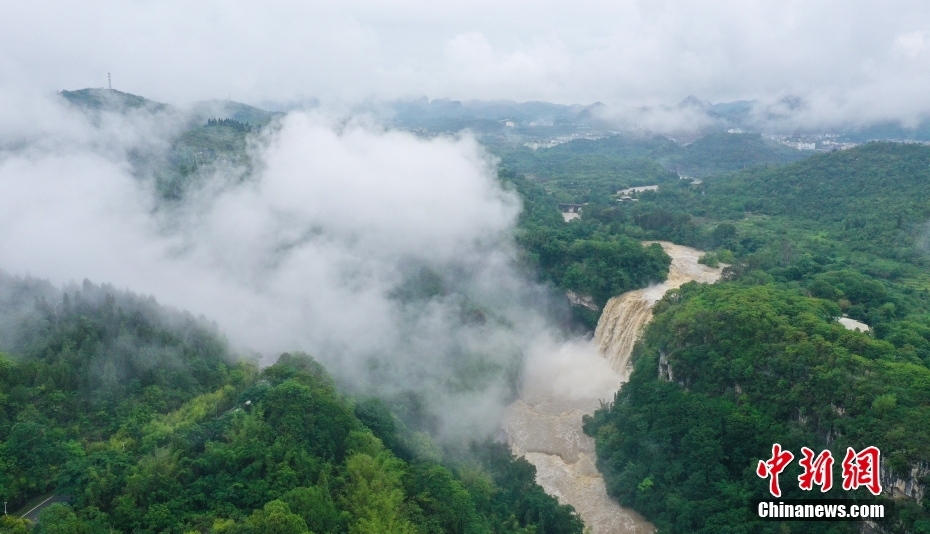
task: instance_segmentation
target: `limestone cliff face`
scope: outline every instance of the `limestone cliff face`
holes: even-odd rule
[[[911,467],[909,475],[902,479],[899,474],[892,473],[890,469],[883,467],[880,476],[884,495],[893,498],[909,498],[919,503],[922,501],[926,493],[926,482],[930,476],[930,465],[922,462]]]
[[[912,466],[908,475],[902,478],[900,474],[893,473],[886,467],[881,467],[880,478],[883,490],[882,497],[896,499],[912,499],[920,504],[926,494],[926,481],[930,480],[930,464],[921,462]],[[863,521],[858,531],[862,534],[894,534],[898,532],[895,525],[881,522]]]
[[[583,307],[593,311],[598,311],[601,310],[590,295],[579,294],[567,289],[566,296],[572,306]]]

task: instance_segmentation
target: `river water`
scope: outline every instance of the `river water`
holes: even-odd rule
[[[690,281],[711,283],[719,278],[721,268],[712,269],[696,262],[703,252],[687,247],[659,242],[672,259],[668,280],[662,283],[612,298],[606,305],[591,341],[576,340],[551,349],[542,355],[531,357],[527,364],[521,396],[507,410],[504,425],[513,454],[525,456],[537,469],[537,482],[561,503],[573,505],[592,534],[636,534],[654,532],[655,528],[633,510],[622,507],[607,496],[604,480],[596,469],[594,440],[582,432],[582,417],[595,411],[601,403],[611,401],[614,394],[629,377],[629,359],[633,346],[643,327],[652,317],[651,307],[669,290]]]

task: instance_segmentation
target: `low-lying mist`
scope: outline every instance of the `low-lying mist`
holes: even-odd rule
[[[498,428],[499,415],[517,388],[523,360],[559,338],[546,313],[551,304],[546,289],[528,282],[519,269],[512,234],[521,203],[498,182],[494,163],[473,138],[466,135],[426,140],[355,118],[335,118],[324,113],[292,113],[249,139],[251,171],[227,173],[214,168],[176,201],[160,198],[153,179],[138,164],[139,154],[159,154],[182,129],[185,121],[170,112],[85,115],[54,95],[42,98],[5,93],[0,118],[0,269],[19,275],[33,275],[63,285],[86,278],[154,296],[161,302],[215,319],[235,347],[258,351],[268,365],[283,351],[301,350],[316,356],[349,391],[390,397],[415,390],[434,417],[432,431],[447,440],[488,436]]]

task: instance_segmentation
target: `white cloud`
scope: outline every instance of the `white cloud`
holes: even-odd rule
[[[535,344],[552,338],[545,313],[546,292],[524,280],[516,270],[512,230],[520,205],[515,195],[500,188],[490,159],[470,137],[424,140],[355,120],[336,120],[321,114],[291,113],[278,128],[254,141],[256,175],[234,187],[222,174],[179,206],[158,204],[149,180],[134,173],[128,155],[141,148],[160,145],[172,132],[145,115],[122,117],[106,114],[95,124],[64,106],[57,96],[29,100],[0,92],[0,100],[12,104],[0,111],[0,124],[17,125],[0,133],[0,209],[0,268],[15,274],[32,274],[62,284],[87,278],[158,297],[158,301],[215,319],[234,344],[262,351],[270,360],[283,350],[304,350],[319,357],[343,382],[365,393],[392,393],[408,387],[433,398],[438,409],[449,408],[445,431],[473,437],[492,432],[509,393],[511,373]],[[445,291],[409,301],[394,296],[425,269],[436,273]],[[461,372],[462,367],[493,368],[489,374]],[[456,387],[462,376],[471,376],[478,385]],[[461,407],[482,400],[474,415]]]
[[[917,31],[900,35],[896,38],[895,43],[896,47],[902,52],[911,58],[915,57],[925,49],[926,45],[926,32],[921,31]]]

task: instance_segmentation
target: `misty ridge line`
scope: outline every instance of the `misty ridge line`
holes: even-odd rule
[[[418,393],[434,413],[433,431],[442,439],[454,441],[495,433],[500,413],[516,394],[524,361],[564,339],[548,311],[556,308],[548,289],[528,280],[519,265],[513,236],[520,200],[498,182],[494,161],[469,134],[425,140],[411,134],[374,126],[370,119],[334,119],[319,112],[288,114],[248,138],[248,172],[235,165],[207,166],[179,199],[158,195],[159,151],[169,150],[185,121],[161,111],[85,114],[54,98],[4,110],[5,115],[24,109],[36,119],[5,122],[0,170],[0,268],[13,273],[30,273],[59,286],[86,277],[158,297],[159,301],[214,319],[234,347],[259,351],[267,365],[281,352],[300,350],[318,357],[347,390],[385,396]],[[16,137],[28,141],[15,147],[6,140]]]

